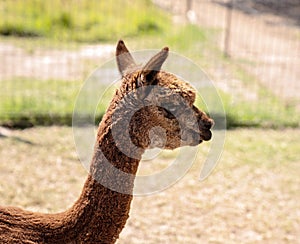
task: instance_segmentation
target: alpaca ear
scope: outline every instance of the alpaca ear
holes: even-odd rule
[[[159,72],[161,68],[163,63],[164,63],[168,56],[169,48],[167,47],[165,47],[157,54],[151,58],[148,62],[143,68],[140,75],[140,82],[143,83],[139,85],[141,86],[146,85],[156,85],[154,84],[157,73]]]
[[[168,51],[169,51],[168,47],[165,47],[157,54],[150,59],[147,64],[143,67],[139,77],[138,78],[137,83],[137,87],[141,89],[139,91],[138,97],[142,100],[148,96],[152,89],[151,85],[156,85],[157,82],[156,77],[162,66],[162,65],[168,56]]]
[[[131,68],[136,66],[136,64],[133,58],[124,43],[123,40],[119,40],[119,41],[116,48],[116,59],[119,71],[123,77],[125,75],[127,70]]]

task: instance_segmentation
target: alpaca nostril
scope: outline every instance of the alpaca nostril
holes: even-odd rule
[[[204,124],[205,128],[207,129],[211,129],[214,124],[214,121],[211,119],[207,120]]]
[[[210,130],[212,127],[214,123],[213,120],[209,119],[201,121],[202,122],[201,125],[202,123],[202,128],[208,130]]]

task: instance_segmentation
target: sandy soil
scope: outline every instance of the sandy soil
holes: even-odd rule
[[[300,239],[300,210],[299,206],[300,198],[300,157],[298,151],[300,144],[300,129],[280,131],[253,129],[227,131],[227,138],[222,157],[217,167],[211,175],[203,182],[198,181],[200,169],[210,143],[205,143],[199,147],[200,151],[196,161],[191,170],[176,184],[164,191],[144,197],[135,197],[132,204],[129,220],[120,237],[119,244],[162,243],[198,244],[202,243],[227,244],[238,243],[280,243],[298,244]],[[62,211],[72,204],[80,193],[87,173],[77,159],[71,127],[44,127],[27,129],[22,131],[2,131],[0,138],[0,197],[2,205],[13,205],[36,211],[51,212]],[[156,169],[157,164],[166,165],[167,161],[160,161],[158,158],[155,162],[140,164],[139,174]]]
[[[203,182],[198,181],[201,164],[208,145],[202,145],[197,162],[187,175],[179,182],[165,191],[146,197],[136,197],[133,202],[129,220],[117,243],[121,243],[234,243],[300,243],[300,211],[299,207],[300,197],[299,179],[300,169],[299,146],[300,130],[279,131],[253,130],[241,130],[229,131],[223,154],[218,166],[211,176]],[[71,128],[63,127],[35,128],[19,131],[0,130],[0,194],[1,204],[16,205],[35,211],[55,212],[61,211],[72,204],[79,194],[87,173],[78,161],[74,145]],[[299,30],[297,26],[286,25],[281,17],[272,13],[257,15],[253,18],[244,12],[233,10],[233,16],[238,26],[232,29],[230,53],[235,60],[240,60],[242,65],[258,76],[263,84],[273,89],[275,93],[287,99],[299,98]],[[0,41],[0,79],[6,79],[15,76],[35,77],[49,79],[54,78],[71,80],[85,78],[86,65],[99,63],[98,58],[111,57],[115,46],[87,46],[74,50],[49,49],[45,50],[27,50],[16,45]],[[190,14],[191,21],[213,27],[224,28],[226,8],[219,4],[208,1],[199,1],[194,6],[194,14]],[[219,85],[227,88],[240,86],[240,81],[231,80],[225,85],[230,76],[224,78],[225,71],[220,67],[215,76]],[[172,0],[176,15],[182,15],[185,8]],[[222,48],[223,42],[221,37],[219,44]],[[166,5],[170,0],[164,0]],[[247,35],[253,32],[257,35]]]
[[[39,46],[32,48],[21,47],[12,43],[5,41],[0,42],[0,79],[9,79],[15,77],[37,78],[43,80],[53,79],[72,80],[78,79],[83,80],[93,69],[97,64],[99,65],[110,57],[113,57],[115,50],[115,46],[106,44],[98,45],[83,45],[77,48],[69,49],[56,48],[54,47],[50,48]]]

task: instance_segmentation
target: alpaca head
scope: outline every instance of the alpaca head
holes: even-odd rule
[[[200,143],[211,139],[211,128],[214,121],[194,105],[196,93],[194,89],[191,85],[172,74],[161,70],[161,67],[168,55],[168,48],[166,47],[153,57],[143,66],[137,65],[125,45],[123,41],[119,41],[116,51],[116,57],[119,70],[122,76],[122,83],[116,94],[116,99],[112,101],[115,118],[112,123],[116,125],[115,134],[122,140],[128,142],[123,135],[128,127],[128,134],[132,143],[136,146],[144,149],[148,148],[157,147],[168,149],[174,149],[178,147],[187,145],[194,146]]]

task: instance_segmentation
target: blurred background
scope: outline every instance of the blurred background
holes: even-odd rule
[[[227,139],[220,163],[215,172],[202,185],[197,181],[198,167],[186,178],[171,189],[153,197],[135,199],[130,220],[121,236],[120,243],[221,243],[255,243],[259,242],[296,243],[300,240],[300,212],[299,205],[300,179],[300,141],[300,0],[290,0],[113,0],[102,1],[90,0],[0,0],[0,127],[0,191],[1,203],[17,205],[34,210],[54,212],[64,209],[78,196],[86,173],[78,163],[71,133],[72,114],[76,98],[84,81],[93,70],[114,57],[115,45],[119,39],[123,39],[130,50],[157,49],[167,46],[173,51],[190,59],[202,68],[212,80],[222,98],[227,118]],[[105,107],[98,110],[97,119],[101,118]],[[203,145],[202,154],[209,149]],[[167,155],[161,165],[169,161]],[[64,193],[65,201],[60,200]],[[198,162],[203,161],[201,154]],[[25,130],[11,130],[30,128]]]
[[[1,87],[0,122],[13,126],[27,126],[39,124],[69,124],[75,98],[82,84],[91,71],[113,57],[116,41],[123,38],[132,50],[158,48],[168,45],[174,51],[191,59],[203,69],[214,82],[222,97],[228,119],[228,127],[236,126],[293,127],[299,126],[300,46],[299,37],[300,13],[299,0],[275,1],[245,0],[221,1],[191,0],[177,1],[67,1],[0,1],[1,18],[0,23],[0,73]]]

